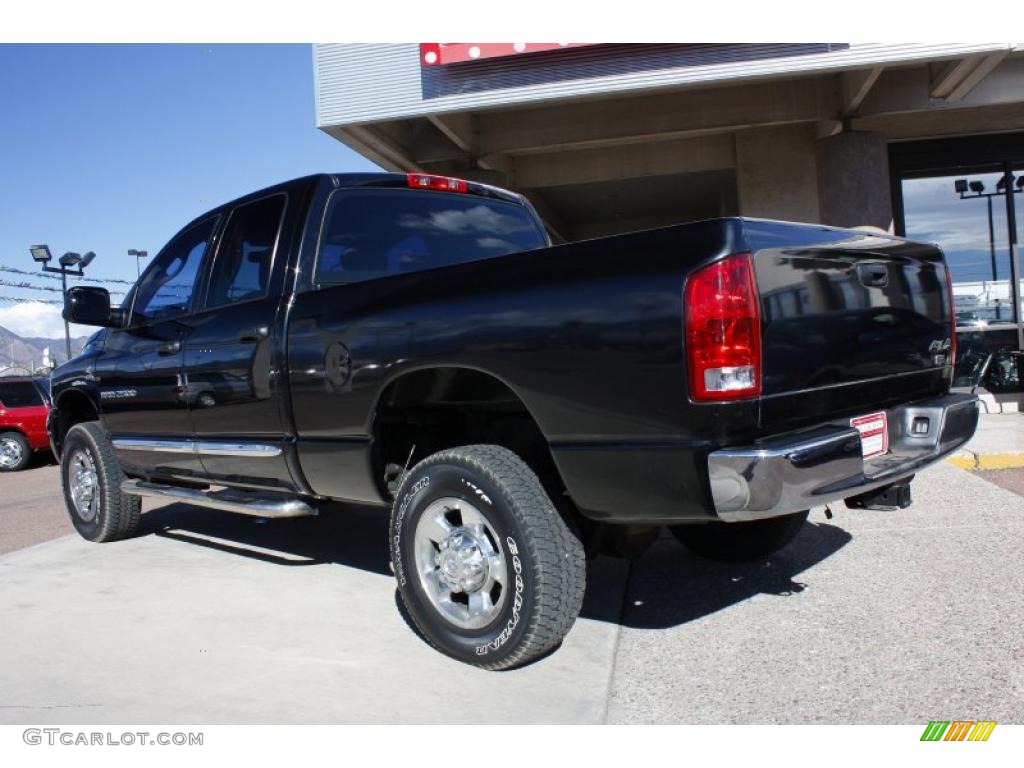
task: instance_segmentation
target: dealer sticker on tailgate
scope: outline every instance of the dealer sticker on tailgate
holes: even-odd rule
[[[850,422],[851,426],[859,431],[861,438],[863,459],[867,459],[884,454],[888,451],[888,439],[887,416],[885,412],[876,413],[854,418]]]

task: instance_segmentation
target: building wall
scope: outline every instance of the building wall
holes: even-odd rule
[[[832,226],[847,227],[869,225],[892,232],[893,214],[890,196],[887,141],[881,134],[859,131],[849,131],[825,138],[817,142],[815,159],[817,163],[820,217],[821,222]]]
[[[818,176],[815,154],[815,136],[813,126],[798,123],[797,125],[752,129],[736,133],[736,171],[739,211],[742,216],[812,222],[819,222],[821,218],[819,205]]]
[[[314,78],[317,95],[317,125],[323,127],[470,110],[502,108],[570,99],[625,95],[675,87],[704,87],[799,75],[810,75],[883,65],[891,66],[984,54],[1009,47],[1004,43],[937,44],[899,43],[704,45],[614,45],[541,54],[523,59],[473,62],[425,71],[420,64],[418,43],[391,44],[318,44],[313,47]]]
[[[715,215],[740,215],[850,226],[893,227],[887,148],[893,141],[1024,129],[1024,47],[1005,44],[604,45],[430,67],[420,66],[418,44],[314,46],[318,126],[387,170],[428,172],[469,178],[518,190],[531,199],[556,238],[573,239]]]

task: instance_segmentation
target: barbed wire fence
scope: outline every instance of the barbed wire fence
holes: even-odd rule
[[[0,265],[0,272],[15,274],[58,281],[62,279],[59,275],[22,269],[5,265]],[[134,285],[135,281],[122,279],[110,278],[99,278],[86,276],[68,275],[68,279],[83,282],[88,282],[102,284],[117,284],[130,286]]]
[[[57,286],[36,284],[26,280],[18,281],[0,278],[0,286],[10,288],[41,292],[62,293],[62,289]],[[60,282],[61,277],[57,275],[32,271],[0,264],[0,273],[5,273]],[[34,297],[20,297],[7,294],[0,294],[0,302],[13,303],[36,303],[60,306],[64,303],[62,299],[49,299]],[[110,278],[102,278],[68,275],[69,280],[102,284],[133,286],[133,281]],[[127,291],[112,289],[108,289],[112,295],[124,295]]]

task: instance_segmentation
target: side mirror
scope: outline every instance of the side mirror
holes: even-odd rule
[[[65,298],[65,307],[62,315],[68,321],[84,325],[119,328],[123,326],[124,317],[121,309],[111,309],[109,292],[103,288],[91,286],[76,286],[68,289]]]

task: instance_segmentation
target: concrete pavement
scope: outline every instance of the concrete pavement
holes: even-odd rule
[[[603,620],[582,620],[559,653],[512,675],[495,675],[451,661],[432,650],[407,627],[397,609],[394,582],[387,565],[385,517],[359,509],[333,518],[266,521],[172,505],[145,514],[142,534],[135,539],[99,546],[71,536],[0,557],[0,613],[6,617],[5,653],[0,661],[0,721],[33,723],[178,722],[240,723],[427,722],[594,722],[602,720],[618,626]],[[591,565],[591,578],[606,585],[587,612],[614,615],[622,603],[623,564],[604,559]]]
[[[961,717],[1024,723],[1024,575],[1024,499],[964,471],[943,464],[918,476],[913,508],[895,513],[849,511],[837,504],[831,522],[817,509],[798,539],[771,559],[739,567],[699,560],[665,536],[635,565],[603,558],[591,563],[584,614],[560,649],[523,670],[490,674],[450,661],[417,639],[396,608],[393,580],[387,570],[384,516],[363,509],[319,518],[267,522],[179,505],[147,509],[139,538],[98,546],[70,536],[0,556],[0,615],[4,616],[5,653],[0,658],[0,722],[14,723],[663,722],[916,723]]]
[[[74,529],[70,522],[61,502],[59,471],[51,456],[39,454],[35,457],[29,469],[15,473],[0,474],[0,554],[17,550],[72,533]]]
[[[914,506],[898,512],[853,511],[836,504],[831,522],[814,509],[810,524],[793,543],[766,562],[736,567],[681,557],[671,542],[663,540],[634,568],[611,689],[610,722],[759,723],[912,723],[961,718],[1024,723],[1024,499],[961,470],[941,464],[917,476]]]

